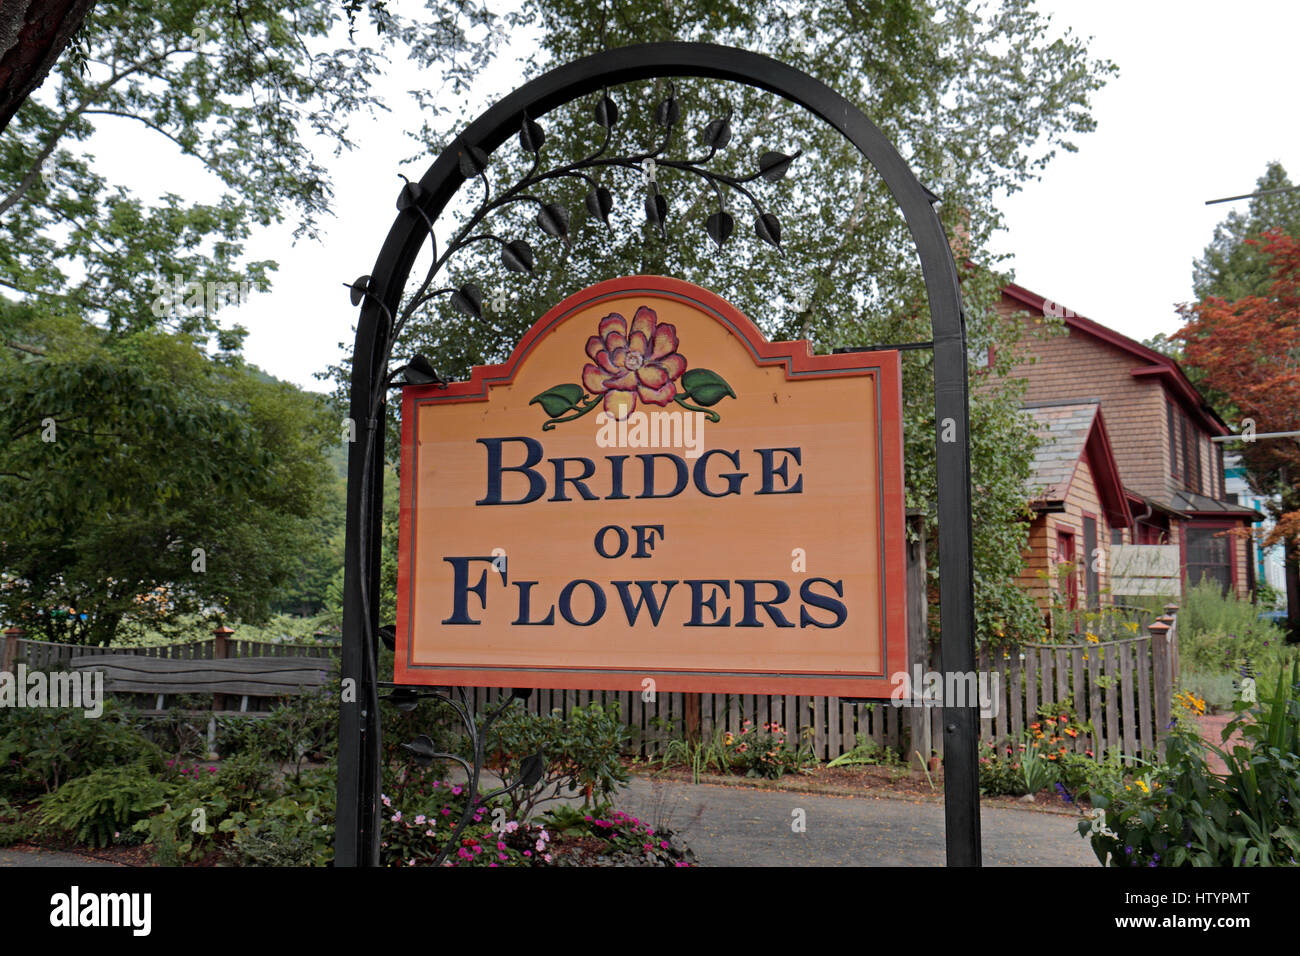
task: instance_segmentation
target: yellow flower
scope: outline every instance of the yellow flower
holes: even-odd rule
[[[1138,780],[1137,784],[1141,789],[1145,793],[1150,793],[1150,789],[1146,783],[1142,780]]]
[[[1088,631],[1085,635],[1086,640],[1091,643],[1100,643],[1098,636]]]

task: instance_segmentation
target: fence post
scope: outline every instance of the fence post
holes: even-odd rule
[[[22,627],[15,625],[5,630],[2,637],[3,643],[0,653],[0,672],[16,673],[16,665],[18,646],[18,642],[23,636],[25,632]]]
[[[224,624],[213,630],[214,640],[213,659],[225,659],[230,657],[230,635],[235,632]],[[225,694],[213,694],[213,711],[225,710]]]
[[[1177,625],[1177,613],[1179,609],[1179,604],[1170,603],[1164,606],[1165,613],[1164,618],[1170,625],[1171,645],[1171,663],[1172,675],[1176,681],[1180,673],[1180,649]]]
[[[1148,625],[1151,638],[1151,647],[1155,696],[1156,728],[1157,748],[1163,758],[1165,748],[1164,739],[1168,733],[1172,715],[1172,698],[1174,677],[1173,673],[1170,634],[1170,625],[1162,620],[1157,620]]]
[[[914,675],[918,664],[923,675],[929,668],[928,603],[926,561],[925,515],[919,512],[907,514],[907,521],[912,534],[906,544],[906,567],[905,572],[907,612],[907,666]],[[932,735],[932,711],[928,706],[910,706],[907,711],[908,743],[910,753],[906,755],[908,763],[915,769],[927,769],[932,750],[942,748],[942,735]],[[912,687],[913,695],[921,689]],[[891,706],[887,701],[881,707]]]

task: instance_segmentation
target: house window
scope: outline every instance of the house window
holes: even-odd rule
[[[1186,544],[1186,570],[1188,587],[1194,586],[1205,579],[1217,581],[1225,595],[1232,585],[1231,539],[1223,534],[1224,528],[1185,526]]]
[[[1057,536],[1057,556],[1058,564],[1070,565],[1064,584],[1065,591],[1063,596],[1067,609],[1074,610],[1078,608],[1078,579],[1077,570],[1072,566],[1075,559],[1075,536],[1072,532],[1058,531]]]
[[[1112,545],[1123,545],[1123,528],[1112,528],[1110,532],[1110,541]]]
[[[1096,611],[1099,607],[1099,576],[1096,559],[1098,547],[1097,523],[1095,518],[1090,516],[1084,516],[1083,521],[1084,550],[1083,559],[1085,563],[1085,593],[1088,611]]]

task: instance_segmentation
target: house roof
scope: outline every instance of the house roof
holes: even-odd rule
[[[1213,515],[1256,522],[1263,519],[1263,515],[1253,508],[1216,499],[1186,490],[1180,490],[1171,497],[1145,495],[1126,489],[1132,511],[1136,516],[1140,510],[1157,511],[1183,519]]]
[[[1262,520],[1264,516],[1254,508],[1222,501],[1186,490],[1180,490],[1174,494],[1172,504],[1177,508],[1187,514],[1205,515],[1214,514],[1229,518],[1242,518],[1253,522]]]
[[[1074,400],[1039,403],[1022,407],[1032,420],[1036,433],[1042,440],[1034,454],[1032,483],[1044,488],[1032,504],[1045,510],[1066,501],[1080,458],[1087,456],[1100,503],[1106,512],[1108,522],[1114,527],[1130,527],[1132,522],[1125,493],[1114,458],[1098,399]]]
[[[1157,376],[1188,411],[1212,434],[1231,435],[1231,430],[1205,400],[1174,359],[1099,323],[1065,309],[1063,320],[1067,327],[1105,342],[1126,352],[1143,364],[1135,365],[1131,373],[1136,377]],[[1003,287],[1003,293],[1041,315],[1057,314],[1060,310],[1039,294],[1012,282]]]

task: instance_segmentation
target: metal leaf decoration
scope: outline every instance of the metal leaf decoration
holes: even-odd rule
[[[466,145],[462,147],[458,158],[460,172],[467,179],[473,178],[481,174],[487,167],[489,159],[486,153],[480,148]]]
[[[386,625],[379,628],[377,633],[382,643],[390,650],[395,650],[396,638],[396,630],[395,625]]]
[[[594,117],[597,124],[607,129],[611,129],[617,121],[619,113],[616,103],[607,95],[603,95],[595,108]]]
[[[774,151],[770,151],[763,154],[759,160],[759,167],[762,177],[768,181],[775,182],[783,178],[796,157]]]
[[[570,216],[567,208],[559,204],[544,204],[540,209],[537,216],[537,221],[540,228],[549,235],[560,238],[567,238],[570,220]]]
[[[680,118],[680,105],[670,91],[670,95],[657,106],[654,116],[654,120],[657,125],[667,128],[676,124]]]
[[[532,273],[535,263],[535,259],[530,245],[525,240],[515,240],[502,247],[501,256],[503,263],[509,271],[522,273]]]
[[[734,231],[734,218],[723,209],[709,216],[706,222],[707,232],[720,249]]]
[[[397,688],[390,693],[386,699],[400,711],[406,713],[413,712],[420,705],[420,698],[415,690],[408,688]]]
[[[603,186],[597,186],[587,194],[585,204],[588,211],[594,216],[600,218],[609,228],[610,224],[609,219],[613,206],[613,198],[611,192]]]
[[[759,238],[780,249],[781,226],[776,216],[770,213],[763,213],[755,218],[755,231]]]
[[[652,181],[648,185],[645,206],[647,221],[652,225],[657,225],[662,238],[667,238],[666,224],[667,208],[667,200],[659,190],[657,182]]]
[[[461,313],[476,319],[482,319],[482,293],[480,288],[473,283],[466,283],[451,294],[451,304]]]
[[[539,152],[545,140],[545,133],[540,124],[525,116],[522,122],[519,136],[520,142],[524,149],[535,154]]]
[[[534,753],[523,760],[520,770],[520,784],[523,788],[531,790],[541,779],[545,771],[544,756],[540,753]]]
[[[422,196],[424,191],[419,184],[403,177],[405,181],[404,185],[399,193],[396,205],[399,211],[407,208],[417,203]]]
[[[358,306],[368,291],[371,280],[371,275],[363,275],[356,280],[350,286],[350,298],[352,306]]]
[[[429,765],[439,752],[430,737],[426,735],[419,735],[413,742],[401,744],[402,748],[412,754],[413,758],[418,765]]]
[[[715,150],[721,149],[728,145],[732,137],[732,131],[729,112],[728,116],[713,120],[704,127],[703,138],[706,145]]]

